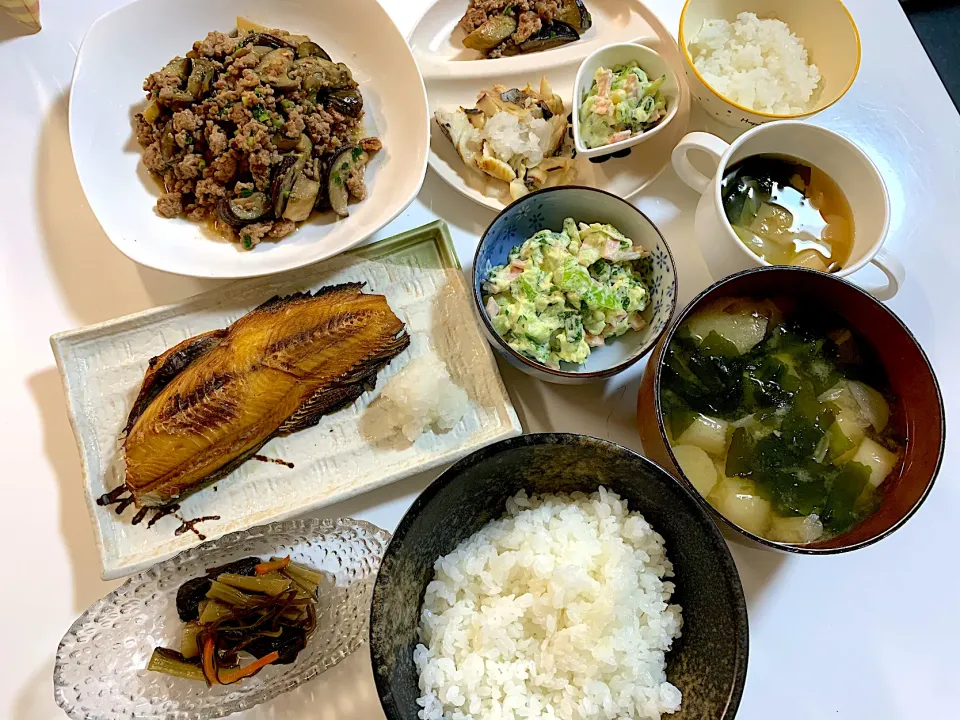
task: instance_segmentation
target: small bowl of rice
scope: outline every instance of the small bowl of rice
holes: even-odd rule
[[[724,124],[736,127],[748,127],[779,119],[795,119],[811,116],[836,103],[852,86],[859,68],[861,57],[860,37],[853,18],[840,0],[753,0],[686,0],[680,19],[679,40],[690,90],[706,111]]]
[[[656,464],[628,449],[601,439],[569,434],[535,434],[496,443],[470,455],[448,469],[420,495],[398,525],[376,580],[370,619],[371,658],[378,693],[387,720],[486,720],[490,718],[545,718],[557,720],[607,720],[611,718],[690,720],[733,720],[746,682],[748,647],[747,609],[737,569],[716,525],[691,493]]]

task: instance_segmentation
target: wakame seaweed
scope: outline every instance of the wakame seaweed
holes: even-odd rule
[[[687,324],[676,333],[666,353],[661,383],[661,406],[671,437],[678,438],[702,415],[732,423],[725,456],[717,462],[720,477],[749,479],[775,515],[784,518],[817,515],[826,534],[835,535],[846,531],[873,511],[876,504],[872,486],[868,487],[872,469],[851,459],[856,444],[844,434],[838,419],[842,410],[831,398],[831,391],[847,380],[865,381],[886,388],[885,376],[872,350],[844,328],[841,318],[795,312],[779,322],[769,321],[761,341],[741,355],[735,343],[714,331],[694,337]],[[903,447],[892,428],[872,438],[888,449]]]

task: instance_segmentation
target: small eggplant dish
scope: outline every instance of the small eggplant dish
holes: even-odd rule
[[[137,138],[143,149],[143,163],[163,184],[156,210],[161,216],[210,223],[217,232],[249,250],[265,239],[279,240],[293,232],[316,211],[348,216],[349,201],[365,199],[364,170],[372,154],[382,148],[379,138],[363,136],[364,100],[348,65],[334,61],[322,47],[305,36],[267,28],[238,17],[237,29],[229,33],[212,31],[183,57],[178,56],[143,82],[149,104],[135,118]]]
[[[458,25],[466,34],[461,43],[466,47],[478,51],[487,59],[543,51],[575,41],[592,26],[592,17],[582,0],[556,0],[549,2],[534,0],[470,0],[467,10]]]

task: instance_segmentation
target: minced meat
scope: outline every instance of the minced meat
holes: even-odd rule
[[[334,107],[326,97],[332,92],[360,94],[348,67],[315,57],[297,59],[297,46],[308,39],[282,30],[270,30],[265,33],[213,32],[194,44],[187,58],[177,58],[145,79],[143,86],[149,101],[147,109],[135,116],[135,131],[147,169],[161,177],[165,193],[157,200],[157,213],[164,217],[185,217],[198,221],[218,218],[218,204],[263,191],[270,198],[278,168],[287,155],[310,154],[300,166],[308,177],[321,180],[332,154],[341,147],[361,142],[362,108],[354,114],[350,105]],[[251,248],[265,238],[282,238],[297,229],[294,222],[274,215],[272,200],[263,215],[245,226],[235,214],[232,228],[220,223],[244,248]],[[359,198],[365,195],[362,173],[358,173],[350,193]],[[362,148],[369,153],[381,147],[377,138],[366,138]]]

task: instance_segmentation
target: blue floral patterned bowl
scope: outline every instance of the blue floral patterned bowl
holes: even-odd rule
[[[483,330],[493,347],[513,366],[541,380],[565,384],[576,384],[610,377],[623,371],[638,361],[652,349],[669,324],[677,304],[677,276],[672,254],[660,231],[643,213],[623,199],[601,190],[579,186],[561,186],[541,190],[522,197],[501,211],[482,236],[474,259],[473,276],[474,299]],[[650,251],[650,259],[644,277],[650,293],[650,304],[642,314],[648,325],[638,331],[631,331],[599,348],[594,348],[584,366],[562,363],[560,370],[554,370],[513,350],[496,332],[484,307],[483,283],[491,269],[506,262],[510,250],[542,229],[561,230],[563,220],[570,216],[578,222],[611,224],[636,244]]]

